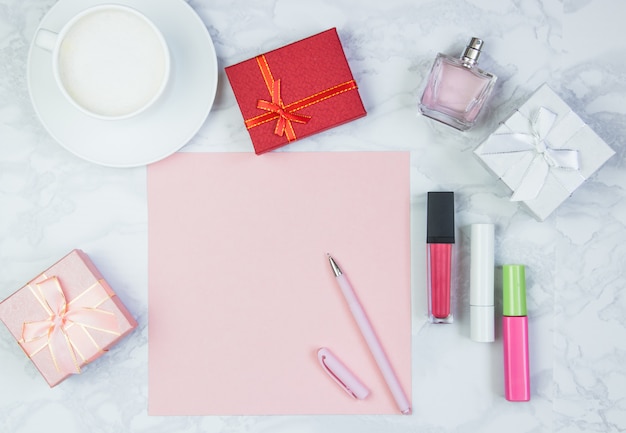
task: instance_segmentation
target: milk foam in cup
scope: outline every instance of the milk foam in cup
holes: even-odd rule
[[[170,71],[170,59],[168,47],[161,33],[149,19],[135,9],[119,5],[100,5],[85,10],[72,18],[58,33],[45,29],[40,29],[35,40],[36,45],[52,52],[53,73],[58,86],[69,101],[82,111],[92,116],[103,119],[125,119],[141,113],[153,104],[162,94],[168,82]]]

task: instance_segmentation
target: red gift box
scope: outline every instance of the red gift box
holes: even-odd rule
[[[366,113],[335,28],[323,32],[231,66],[225,69],[253,143],[257,155],[267,152],[296,140],[361,117]]]

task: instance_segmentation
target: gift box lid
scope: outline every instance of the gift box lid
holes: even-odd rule
[[[520,202],[538,221],[543,221],[615,153],[547,84],[543,84],[508,118],[484,141],[475,149],[474,153],[481,163],[507,186],[512,192],[511,200]]]
[[[80,250],[74,250],[65,256],[0,303],[0,318],[50,386],[55,386],[73,374],[80,373],[81,367],[101,356],[110,347],[134,329],[138,324],[86,254]]]
[[[261,154],[289,143],[366,115],[359,93],[336,30],[333,28],[225,68],[227,75],[257,154]]]

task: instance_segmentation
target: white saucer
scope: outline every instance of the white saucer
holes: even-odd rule
[[[162,32],[170,50],[172,65],[170,81],[166,90],[157,103],[138,116],[125,120],[99,120],[82,113],[66,100],[56,85],[53,75],[50,52],[31,44],[28,63],[28,85],[33,105],[41,121],[50,134],[67,150],[84,159],[101,165],[117,167],[129,167],[145,165],[167,157],[181,148],[196,134],[206,119],[214,101],[218,78],[218,63],[213,43],[204,24],[192,8],[184,0],[117,0],[116,3],[136,8],[152,20]],[[64,23],[81,10],[105,2],[102,0],[60,0],[45,16],[39,26],[54,31],[60,30]]]

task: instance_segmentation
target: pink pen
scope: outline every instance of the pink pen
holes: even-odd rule
[[[368,346],[371,353],[375,360],[384,379],[400,410],[404,414],[411,414],[411,406],[388,359],[380,342],[376,335],[372,326],[352,287],[346,277],[332,257],[328,254],[330,264],[339,286],[351,312]]]
[[[525,269],[523,265],[503,265],[503,336],[504,360],[505,398],[510,401],[530,401],[530,396],[529,356],[528,339],[528,325],[526,303],[525,276]]]

